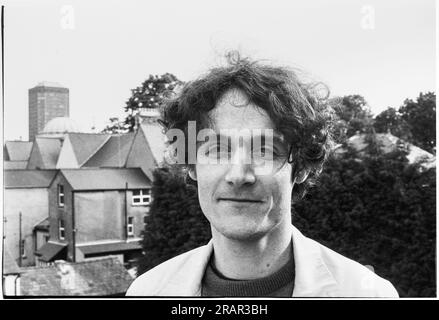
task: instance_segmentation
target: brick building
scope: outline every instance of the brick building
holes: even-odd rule
[[[59,259],[75,262],[83,261],[90,258],[108,255],[118,256],[121,262],[129,264],[129,262],[141,253],[140,239],[141,233],[144,228],[144,218],[148,214],[151,198],[150,194],[151,182],[140,168],[84,168],[80,169],[63,169],[58,171],[49,188],[49,239],[47,243],[37,243],[37,265],[43,265]]]
[[[36,87],[29,89],[29,141],[32,142],[37,134],[41,132],[47,123],[52,119],[59,117],[69,117],[69,89],[63,87],[57,83],[41,82]]]

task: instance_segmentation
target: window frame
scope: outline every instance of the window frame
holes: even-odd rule
[[[57,191],[58,207],[65,207],[65,198],[64,185],[62,184],[58,184]],[[62,188],[62,193],[61,191]],[[62,202],[61,200],[62,198]]]
[[[133,206],[149,206],[151,202],[151,190],[150,188],[147,188],[143,189],[133,189],[132,192],[132,201],[131,201]],[[138,202],[136,201],[134,200],[138,200]],[[134,194],[137,193],[139,194]]]
[[[20,254],[22,258],[26,258],[26,254],[25,245],[26,243],[25,239],[21,239],[20,248]]]
[[[60,219],[58,221],[58,236],[59,240],[65,240],[65,224],[64,220]]]
[[[131,216],[127,218],[127,235],[130,236],[134,236],[134,217]]]

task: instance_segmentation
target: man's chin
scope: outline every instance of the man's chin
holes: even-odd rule
[[[264,237],[267,233],[266,231],[251,229],[253,228],[241,228],[237,229],[233,227],[226,227],[224,228],[220,228],[216,229],[216,232],[220,234],[224,237],[230,240],[236,241],[247,242],[251,242],[259,240]]]

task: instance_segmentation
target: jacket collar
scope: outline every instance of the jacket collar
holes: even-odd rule
[[[292,226],[292,239],[294,252],[295,268],[295,281],[293,297],[333,297],[338,295],[338,285],[325,263],[321,254],[320,247],[318,243],[306,237],[296,227]],[[167,285],[158,292],[159,295],[186,296],[201,296],[201,284],[208,263],[213,251],[213,243],[211,239],[207,245],[195,249],[193,253],[173,275],[168,279]]]
[[[338,289],[338,285],[325,263],[321,254],[321,249],[318,243],[304,236],[296,227],[292,226],[292,239],[294,252],[295,266],[295,283],[293,293],[293,297],[334,297],[339,295]]]

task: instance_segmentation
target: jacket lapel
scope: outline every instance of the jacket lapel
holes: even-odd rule
[[[172,275],[168,281],[162,281],[166,285],[159,290],[158,289],[157,295],[164,296],[201,296],[201,285],[204,274],[211,255],[213,251],[213,244],[211,239],[209,243],[195,250],[179,267]]]
[[[319,245],[314,241],[306,237],[296,228],[292,225],[292,239],[294,251],[295,267],[295,283],[293,293],[293,297],[333,297],[338,295],[338,285],[322,258]]]

